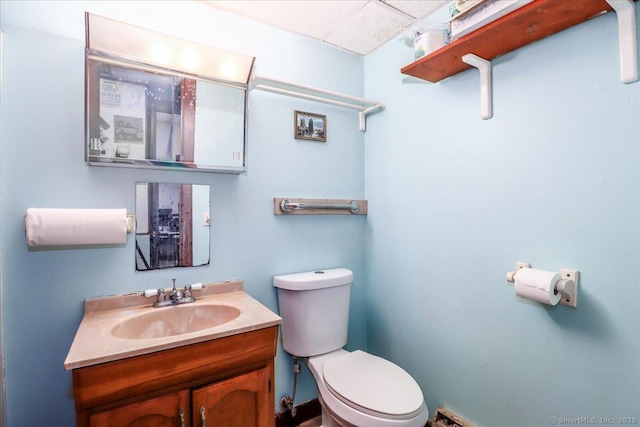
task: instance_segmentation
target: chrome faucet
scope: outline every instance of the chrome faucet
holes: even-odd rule
[[[157,299],[153,306],[154,307],[159,308],[157,307],[162,307],[174,304],[171,300],[167,300],[164,288],[159,288],[157,291]]]
[[[182,300],[183,296],[183,292],[177,289],[175,284],[177,279],[173,278],[172,280],[173,282],[173,286],[172,290],[170,294],[170,298],[175,304],[179,304]]]
[[[195,301],[195,297],[193,297],[191,293],[192,287],[191,285],[185,285],[184,288],[184,293],[182,299],[182,303],[186,303],[193,302]]]
[[[147,290],[142,293],[146,297],[157,296],[156,302],[153,305],[155,308],[194,302],[196,300],[192,294],[192,290],[197,290],[202,289],[202,284],[199,283],[194,285],[185,285],[183,290],[176,288],[176,280],[174,277],[173,282],[173,286],[168,298],[164,288],[160,288],[156,290]]]

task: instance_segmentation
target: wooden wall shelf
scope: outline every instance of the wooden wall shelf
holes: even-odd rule
[[[534,0],[534,1],[489,24],[469,34],[458,39],[438,50],[401,69],[401,73],[436,83],[471,67],[460,59],[465,54],[472,53],[489,61],[497,57],[612,10],[606,0]]]

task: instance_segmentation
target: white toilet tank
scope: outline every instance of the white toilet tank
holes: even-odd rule
[[[346,345],[347,341],[349,317],[350,293],[353,274],[350,270],[343,268],[332,269],[276,276],[273,280],[273,285],[277,288],[280,313],[282,320],[281,330],[284,350],[292,355],[302,357],[308,357],[327,353],[341,348]]]

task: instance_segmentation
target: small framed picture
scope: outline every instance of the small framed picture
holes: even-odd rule
[[[296,139],[301,139],[322,142],[326,142],[326,135],[327,121],[326,116],[300,111],[294,111],[294,135]]]

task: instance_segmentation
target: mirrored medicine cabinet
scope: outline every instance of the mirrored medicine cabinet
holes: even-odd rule
[[[156,183],[138,182],[136,186],[136,231],[135,258],[136,270],[143,271],[167,268],[200,266],[210,264],[210,185],[204,185],[168,183]]]
[[[85,69],[86,93],[86,160],[90,165],[236,173],[245,171],[245,157],[248,85],[254,62],[254,58],[175,38],[87,13],[87,43]]]

